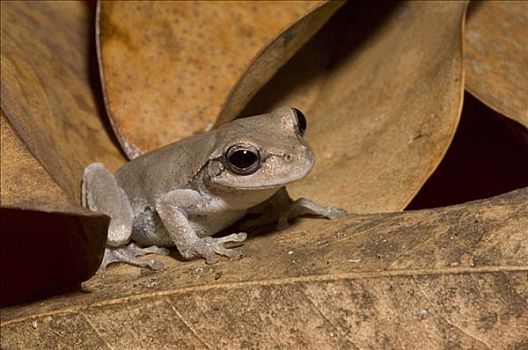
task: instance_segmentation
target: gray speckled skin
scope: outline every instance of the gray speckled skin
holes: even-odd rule
[[[221,238],[210,237],[239,219],[251,208],[271,198],[287,184],[302,178],[312,169],[314,162],[313,152],[302,136],[297,112],[293,108],[283,107],[267,114],[236,120],[215,130],[188,138],[143,155],[126,164],[116,172],[115,177],[106,170],[102,164],[95,163],[87,167],[83,179],[83,204],[90,209],[100,211],[112,217],[113,226],[109,230],[109,250],[106,258],[109,262],[122,261],[144,266],[145,262],[136,258],[141,250],[135,245],[133,257],[126,254],[121,247],[131,239],[143,245],[176,246],[183,258],[204,257],[208,263],[216,263],[218,254],[238,259],[241,255],[240,251],[223,247],[225,242],[241,242],[246,238],[245,233],[237,233]],[[226,155],[232,146],[247,148],[259,154],[261,160],[253,173],[241,174],[233,169]],[[327,217],[335,217],[344,214],[339,209],[321,207],[312,202],[306,200],[300,202],[295,210],[283,210],[286,216],[294,212],[320,214]]]

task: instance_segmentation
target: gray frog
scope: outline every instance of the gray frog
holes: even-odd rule
[[[345,215],[346,211],[332,207],[324,207],[304,198],[292,202],[285,190],[285,185],[305,177],[311,170],[314,164],[314,154],[303,137],[306,126],[306,118],[297,108],[281,107],[270,113],[236,120],[217,129],[182,140],[145,154],[125,164],[113,175],[100,163],[92,163],[84,171],[82,187],[83,206],[111,217],[106,252],[98,273],[103,272],[108,264],[115,262],[125,262],[158,270],[163,265],[155,259],[143,260],[137,257],[148,253],[167,254],[165,247],[175,246],[184,259],[203,257],[208,264],[217,263],[219,254],[235,260],[243,255],[239,250],[225,247],[226,242],[243,242],[246,238],[246,232],[236,233],[217,238],[211,236],[237,221],[254,207],[273,207],[272,212],[277,213],[279,226],[286,226],[288,219],[306,214],[317,215],[332,219]]]

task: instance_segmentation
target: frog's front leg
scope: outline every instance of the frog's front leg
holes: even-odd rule
[[[335,219],[346,215],[347,211],[340,208],[328,206],[323,206],[311,200],[304,198],[300,198],[294,201],[290,197],[284,187],[277,191],[274,195],[265,202],[260,205],[253,208],[250,212],[263,213],[260,217],[244,223],[243,228],[265,225],[269,224],[273,222],[277,222],[277,229],[286,229],[289,225],[288,221],[306,215],[310,215],[317,216],[329,219]]]
[[[126,244],[130,241],[134,216],[128,197],[123,189],[118,185],[114,176],[100,163],[94,163],[86,167],[83,174],[82,191],[82,202],[83,206],[93,211],[97,211],[108,215],[111,219],[108,230],[107,243],[107,247],[101,264],[97,272],[99,274],[103,273],[108,265],[115,262],[125,262],[136,266],[149,267],[155,270],[162,268],[164,266],[156,259],[142,260],[137,257],[147,254],[152,253],[164,255],[168,255],[168,250],[154,246],[150,247],[142,248],[133,243]]]
[[[206,215],[209,213],[221,210],[217,204],[209,202],[205,199],[196,191],[188,189],[171,191],[163,196],[156,205],[156,210],[171,238],[174,242],[181,255],[186,259],[192,259],[196,257],[201,257],[205,258],[207,264],[215,264],[218,260],[217,255],[221,255],[226,256],[232,259],[239,259],[243,254],[238,250],[224,247],[224,243],[235,242],[242,242],[246,239],[247,234],[243,232],[231,234],[225,237],[215,238],[209,236],[203,237],[199,237],[191,225],[188,218],[189,215]]]
[[[288,221],[289,220],[306,215],[312,215],[330,219],[336,219],[345,216],[348,212],[345,210],[340,208],[329,206],[323,206],[313,201],[306,198],[300,198],[294,201],[291,200],[285,188],[283,188],[277,192],[275,196],[275,204],[280,208],[284,208],[279,216],[277,226],[280,230],[289,226]]]

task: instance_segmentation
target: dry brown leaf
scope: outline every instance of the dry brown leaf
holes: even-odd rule
[[[88,12],[83,3],[75,2],[52,3],[48,2],[16,2],[1,2],[2,35],[1,66],[1,155],[2,265],[1,304],[19,302],[55,290],[76,286],[95,272],[101,260],[106,240],[108,218],[80,208],[80,182],[83,168],[89,163],[100,159],[114,169],[125,160],[119,150],[111,141],[98,114],[92,89],[89,84],[88,71]]]
[[[276,74],[279,68],[283,66],[329,19],[344,2],[338,1],[331,1],[315,9],[296,21],[293,25],[283,32],[261,51],[252,61],[240,78],[232,88],[230,94],[221,110],[221,113],[216,120],[215,124],[222,124],[230,121],[241,112],[246,103],[256,94],[258,90]],[[255,114],[264,113],[262,110]],[[310,74],[307,72],[302,72],[302,74]]]
[[[528,320],[528,247],[525,243],[528,230],[528,188],[493,198],[451,207],[411,212],[350,216],[337,221],[304,219],[281,233],[252,237],[244,247],[249,256],[237,262],[224,261],[208,266],[199,261],[180,263],[169,257],[163,258],[166,270],[156,273],[124,265],[110,269],[104,279],[95,276],[86,286],[93,291],[52,298],[41,303],[2,309],[1,342],[7,348],[18,348],[74,346],[85,348],[126,348],[171,346],[209,348],[224,347],[245,348],[253,346],[319,348],[333,346],[341,348],[467,348],[486,349],[521,347],[526,344],[525,325]]]
[[[248,2],[134,2],[101,2],[98,21],[100,62],[107,107],[115,130],[126,153],[131,159],[147,150],[151,150],[204,130],[214,123],[232,87],[254,56],[279,33],[286,31],[279,44],[275,43],[272,54],[263,54],[270,60],[276,59],[273,54],[280,54],[287,59],[314,33],[342,3],[319,1],[301,1],[281,2],[280,6],[274,1]],[[271,62],[266,65],[268,80],[280,66]]]
[[[75,2],[54,3],[50,2],[13,2],[2,2],[1,99],[1,109],[29,150],[65,193],[78,204],[80,200],[80,181],[84,167],[94,161],[101,161],[113,171],[126,160],[108,135],[99,116],[92,88],[89,84],[88,26],[89,14],[84,4]]]
[[[528,1],[483,1],[473,3],[468,14],[467,27],[465,35],[466,51],[465,59],[466,71],[466,89],[473,95],[493,109],[527,127],[528,125]]]
[[[2,267],[0,293],[0,306],[30,300],[52,291],[67,289],[92,276],[100,263],[105,246],[108,224],[108,218],[83,209],[64,192],[29,152],[19,139],[2,113],[1,120],[1,223],[0,243],[2,250],[0,257]]]
[[[30,153],[17,136],[2,112],[1,115],[1,156],[0,160],[1,184],[1,188],[0,195],[2,207],[14,207],[28,209],[62,211],[67,212],[71,210],[81,210],[77,203],[72,203],[72,198],[68,197],[51,176],[45,171],[37,160]]]
[[[390,3],[349,4],[341,9],[327,26],[296,56],[278,72],[277,79],[272,80],[249,104],[244,115],[259,110],[268,110],[277,105],[294,105],[305,111],[309,120],[307,136],[317,156],[316,168],[308,178],[291,187],[294,196],[306,196],[319,202],[340,206],[356,213],[364,213],[401,210],[409,203],[443,158],[456,129],[461,111],[463,91],[462,32],[466,2],[410,2],[401,4]]]
[[[208,267],[201,260],[183,263],[170,256],[161,258],[167,268],[158,273],[122,265],[109,269],[104,279],[97,276],[84,285],[88,293],[78,292],[37,303],[1,309],[1,348],[140,348],[150,347],[247,348],[253,346],[323,348],[521,348],[528,345],[524,327],[528,320],[528,188],[493,198],[451,207],[412,212],[348,216],[336,221],[303,219],[282,232],[251,237],[243,248],[249,255],[240,261],[224,261]],[[369,156],[379,169],[369,169],[373,183],[407,178],[396,162],[408,162],[407,167],[423,167],[423,163],[408,161],[400,152],[415,152],[432,163],[450,139],[449,127],[456,127],[461,85],[460,38],[464,3],[412,3],[388,12],[386,22],[359,51],[339,53],[340,61],[327,73],[313,77],[309,85],[294,86],[274,102],[298,101],[312,113],[310,138],[320,157],[334,151],[338,160],[323,159],[317,174],[322,184],[314,182],[300,194],[330,191],[329,186],[341,187],[338,199],[352,206],[356,199],[347,192],[356,185],[354,177],[347,177],[345,185],[335,181],[354,169],[348,165]],[[70,76],[72,89],[57,89],[54,79],[61,79],[56,67],[80,68],[85,61],[69,61],[85,43],[65,14],[65,10],[81,22],[86,19],[78,3],[2,3],[2,72],[9,72],[8,79],[2,74],[2,109],[23,139],[22,143],[2,119],[2,139],[10,140],[1,155],[20,157],[21,162],[1,159],[11,180],[26,166],[36,174],[26,193],[45,203],[58,198],[57,206],[77,201],[79,177],[85,162],[99,159],[115,168],[123,161],[94,115],[70,108],[70,93],[80,90],[81,101],[93,106],[86,75]],[[88,242],[75,232],[103,232],[101,220],[70,221],[61,219],[66,232],[77,234],[70,251],[86,266],[85,248],[102,240]],[[340,134],[346,126],[369,129],[371,138],[363,140],[364,152],[344,162],[346,169],[336,163],[350,156],[350,141]],[[92,127],[97,138],[86,144],[70,146],[81,153],[76,160],[61,159],[71,153],[63,139]],[[16,203],[17,184],[5,183],[2,175],[2,195]],[[46,60],[66,47],[73,49],[60,64],[54,65]],[[397,181],[389,187],[374,189],[368,196],[398,190]],[[33,54],[42,58],[37,67],[25,48],[29,42],[34,47]],[[311,59],[319,63],[336,56],[330,51]],[[250,97],[252,88],[247,86],[230,96]],[[411,140],[422,154],[401,140],[409,136],[421,136]],[[314,46],[334,47],[315,39],[302,52]],[[35,239],[19,234],[20,247]],[[42,193],[38,180],[50,187],[50,195]],[[60,33],[57,39],[46,41],[48,33]],[[383,150],[397,159],[379,157]],[[394,117],[380,120],[380,111]],[[67,111],[76,118],[72,121],[64,117]],[[61,37],[74,41],[62,46]],[[44,126],[39,127],[37,116],[44,118]],[[387,146],[389,136],[399,141]],[[11,53],[3,49],[7,38]],[[417,47],[402,38],[410,36]],[[238,101],[228,108],[242,108]],[[55,161],[49,154],[60,151]],[[70,24],[66,35],[63,20]],[[59,276],[69,278],[67,272],[60,271]],[[2,247],[5,232],[2,218]],[[404,69],[416,64],[416,71]],[[403,59],[390,53],[395,49]],[[388,81],[384,74],[396,75]],[[3,31],[8,18],[10,27]],[[86,225],[100,226],[88,230]],[[402,73],[410,83],[401,80]],[[349,35],[356,35],[351,26]]]

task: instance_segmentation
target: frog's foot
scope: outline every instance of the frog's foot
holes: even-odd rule
[[[336,219],[347,215],[347,211],[343,209],[335,207],[329,206],[322,206],[308,199],[305,198],[301,198],[291,203],[289,207],[279,218],[277,225],[277,229],[283,229],[289,226],[288,221],[290,219],[305,215],[314,215],[323,217],[329,219]]]
[[[149,254],[168,255],[169,253],[168,249],[155,246],[153,246],[142,248],[132,242],[127,245],[127,246],[115,248],[106,248],[103,260],[96,274],[103,274],[109,264],[119,262],[124,262],[135,266],[144,267],[148,267],[154,270],[159,270],[163,268],[163,264],[159,260],[153,259],[142,260],[137,257]]]
[[[191,259],[195,257],[201,257],[205,258],[207,264],[214,264],[218,262],[218,255],[222,255],[234,260],[239,259],[244,255],[240,250],[224,247],[225,243],[235,242],[238,243],[245,241],[248,235],[244,232],[229,234],[228,236],[216,238],[212,237],[204,237],[197,240],[186,250],[182,252],[182,256],[187,259]]]

